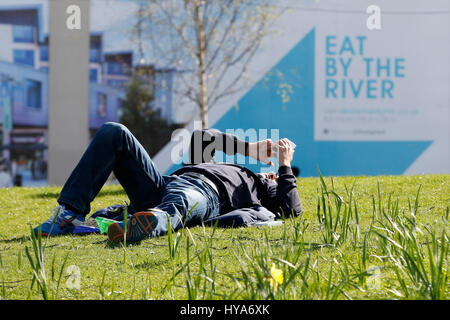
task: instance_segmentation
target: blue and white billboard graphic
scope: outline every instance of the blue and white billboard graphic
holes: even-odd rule
[[[450,5],[448,1],[377,1],[376,5],[381,9],[381,29],[369,30],[366,22],[370,15],[365,10],[374,3],[367,1],[337,1],[329,2],[297,1],[278,21],[278,32],[266,40],[260,52],[249,67],[255,80],[250,89],[213,108],[209,114],[210,126],[221,130],[234,129],[279,129],[279,135],[295,142],[297,146],[293,164],[301,169],[301,176],[316,176],[318,166],[325,175],[361,175],[439,173],[450,173],[449,144],[449,35]],[[155,163],[168,174],[179,165],[166,161],[178,141],[173,141],[155,157]],[[265,165],[248,165],[257,170],[269,170]]]

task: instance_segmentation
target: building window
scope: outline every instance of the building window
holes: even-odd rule
[[[108,62],[107,66],[107,70],[108,74],[122,75],[126,74],[127,69],[125,64],[120,62]]]
[[[26,82],[26,96],[27,106],[32,108],[39,109],[42,107],[41,96],[42,98],[42,87],[41,82],[33,80],[27,79]]]
[[[128,84],[128,80],[121,80],[111,79],[106,81],[107,85],[115,88],[119,88],[121,89],[126,88],[127,84]]]
[[[94,83],[98,82],[98,70],[96,69],[90,69],[89,74],[89,75],[90,82],[96,82]]]
[[[106,115],[106,108],[107,98],[106,94],[101,93],[97,93],[97,105],[98,107],[97,112],[100,117],[105,117]]]
[[[34,28],[33,26],[19,25],[13,25],[13,41],[19,43],[34,43]]]
[[[91,48],[89,52],[90,52],[90,62],[100,62],[100,50],[95,48]]]
[[[49,47],[45,45],[44,46],[40,46],[40,60],[43,61],[49,61]]]
[[[23,86],[19,85],[14,85],[13,90],[13,104],[23,106],[25,101],[24,98],[24,90]]]
[[[117,102],[118,103],[117,114],[119,121],[123,115],[123,111],[125,103],[125,100],[120,98],[119,98]]]
[[[14,50],[13,54],[14,56],[14,63],[21,64],[29,65],[30,66],[34,66],[34,51],[32,50]]]

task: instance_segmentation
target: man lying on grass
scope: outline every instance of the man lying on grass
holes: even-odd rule
[[[288,139],[284,138],[273,144],[269,139],[253,143],[246,142],[233,135],[211,129],[197,130],[192,134],[190,148],[190,164],[168,175],[162,175],[157,169],[146,151],[128,129],[121,124],[109,122],[103,125],[96,134],[79,162],[63,187],[58,200],[59,206],[48,220],[33,230],[37,233],[40,227],[42,235],[50,236],[70,233],[85,221],[85,217],[90,211],[90,205],[112,172],[125,190],[130,200],[129,212],[133,214],[127,224],[126,241],[135,242],[148,237],[162,236],[168,232],[168,216],[173,230],[202,223],[233,227],[250,225],[256,222],[270,222],[278,218],[301,214],[301,205],[294,176],[290,166],[293,158],[294,150]],[[215,150],[220,150],[230,155],[239,153],[272,165],[270,159],[274,154],[273,147],[276,143],[278,149],[279,175],[271,174],[256,174],[250,170],[236,164],[218,163],[213,162]],[[110,224],[107,237],[114,242],[124,240],[124,222]]]

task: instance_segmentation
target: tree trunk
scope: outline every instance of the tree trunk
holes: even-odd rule
[[[198,99],[198,103],[200,110],[201,120],[202,124],[202,128],[208,128],[207,108],[207,86],[205,64],[205,56],[206,52],[205,43],[205,37],[203,25],[203,22],[201,18],[200,11],[202,0],[194,0],[194,16],[196,29],[197,45],[198,74],[198,82],[199,86]]]

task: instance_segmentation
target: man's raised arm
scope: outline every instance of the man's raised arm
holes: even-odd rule
[[[228,155],[234,155],[239,154],[251,157],[266,164],[273,165],[269,158],[272,157],[272,141],[269,139],[263,140],[256,142],[248,142],[241,139],[237,136],[232,134],[222,132],[216,129],[203,129],[201,130],[194,130],[191,139],[189,151],[191,164],[196,164],[208,162],[214,162],[214,157],[215,151],[221,151]]]
[[[237,154],[248,155],[249,143],[232,134],[224,133],[215,129],[204,129],[200,130],[194,130],[191,139],[189,151],[190,159],[191,164],[196,164],[208,162],[214,162],[214,157],[215,151],[221,151],[228,155],[233,155]]]

